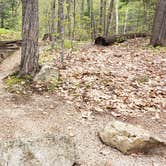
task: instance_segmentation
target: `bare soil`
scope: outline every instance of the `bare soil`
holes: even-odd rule
[[[92,111],[92,109],[87,101],[74,100],[66,87],[57,89],[56,94],[43,93],[42,95],[36,94],[28,95],[10,94],[3,90],[2,79],[12,72],[13,68],[19,61],[19,52],[16,52],[14,55],[4,61],[0,66],[0,121],[0,141],[4,142],[4,141],[16,139],[21,137],[25,138],[43,136],[46,134],[50,134],[59,133],[59,135],[64,134],[72,138],[75,142],[78,156],[78,162],[83,166],[162,166],[166,165],[166,149],[157,149],[146,155],[142,154],[124,155],[117,150],[102,144],[98,137],[98,132],[110,121],[114,118],[137,125],[140,125],[166,141],[166,98],[164,89],[160,88],[160,94],[154,93],[152,99],[145,96],[144,101],[151,101],[155,107],[147,105],[143,106],[142,102],[136,103],[139,107],[128,109],[129,105],[125,102],[122,103],[120,99],[125,96],[119,96],[115,99],[121,104],[121,108],[109,108],[112,110],[102,111]],[[143,84],[141,87],[137,88],[137,94],[140,94],[140,100],[143,97],[146,88],[160,87],[166,83],[166,64],[166,57],[164,51],[158,52],[148,51],[142,47],[149,42],[140,39],[138,40],[132,40],[128,43],[120,44],[106,48],[90,45],[89,48],[87,46],[81,49],[81,55],[76,57],[77,53],[73,53],[71,56],[67,57],[69,62],[67,64],[66,69],[61,72],[62,78],[68,73],[69,80],[73,78],[72,71],[79,71],[78,67],[80,63],[83,64],[84,70],[84,76],[88,76],[85,65],[89,64],[89,72],[91,72],[92,67],[96,72],[94,64],[102,71],[100,67],[103,63],[110,62],[106,68],[109,66],[114,74],[114,79],[118,82],[113,82],[114,86],[118,86],[121,80],[121,86],[119,91],[129,95],[129,101],[135,96],[129,90],[128,80],[130,80],[130,76],[144,74],[152,69],[150,75],[154,77],[151,82],[155,80],[157,85],[153,86],[148,84]],[[146,65],[148,61],[151,64],[149,68]],[[77,72],[74,77],[80,78]],[[77,61],[73,61],[73,56],[75,56]],[[91,105],[96,104],[95,99]],[[137,47],[138,51],[133,52]],[[107,58],[107,61],[104,60],[103,57]],[[130,83],[135,83],[133,79]],[[130,86],[140,86],[134,84]],[[161,75],[162,79],[157,77]],[[123,105],[126,105],[125,110]],[[82,77],[79,81],[84,79]],[[134,101],[140,101],[138,100],[131,100]],[[104,110],[103,106],[100,107]],[[134,55],[135,59],[132,58]]]

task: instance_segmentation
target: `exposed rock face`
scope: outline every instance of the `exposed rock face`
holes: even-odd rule
[[[72,166],[74,163],[76,159],[75,146],[71,141],[70,139],[64,136],[60,137],[48,136],[47,137],[35,139],[25,140],[18,140],[2,143],[0,145],[0,165],[17,166],[23,166],[28,165],[39,166]]]
[[[57,80],[58,78],[58,70],[51,64],[47,64],[43,65],[39,73],[35,76],[34,81],[41,82],[48,82],[53,80]]]
[[[159,139],[153,136],[147,131],[139,127],[133,126],[134,125],[124,123],[119,121],[114,120],[108,124],[100,133],[99,131],[99,135],[102,141],[106,144],[118,149],[119,150],[123,153],[125,154],[129,154],[133,153],[142,152],[147,153],[151,148],[155,148],[160,145],[165,145],[165,143]]]

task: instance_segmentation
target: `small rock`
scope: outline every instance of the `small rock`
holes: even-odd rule
[[[165,145],[166,143],[158,138],[157,138],[152,135],[147,131],[139,127],[133,126],[134,125],[124,123],[119,121],[114,120],[108,124],[103,130],[99,132],[99,135],[102,141],[107,145],[109,145],[121,151],[122,153],[127,154],[142,152],[146,153],[147,152],[152,148],[155,148],[159,146],[160,145]]]
[[[54,67],[52,67],[54,66],[50,64],[46,64],[44,65],[43,65],[39,73],[35,76],[34,81],[39,82],[46,82],[51,81],[57,79],[58,81],[58,77],[59,75],[58,70]]]

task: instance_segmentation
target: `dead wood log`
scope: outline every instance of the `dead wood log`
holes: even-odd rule
[[[128,39],[132,39],[140,37],[146,37],[150,35],[146,33],[131,33],[133,34],[129,34],[115,35],[109,37],[101,36],[100,36],[95,39],[95,44],[98,45],[106,46],[113,45],[115,43],[121,43],[127,40]]]
[[[16,45],[19,46],[21,46],[22,42],[22,40],[14,40],[12,41],[0,41],[0,47],[4,47]]]
[[[14,50],[19,49],[22,43],[22,41],[20,40],[14,40],[12,41],[0,41],[0,49],[13,49]]]

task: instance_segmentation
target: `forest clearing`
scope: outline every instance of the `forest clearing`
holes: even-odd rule
[[[85,4],[84,0],[78,1],[49,0],[47,3],[42,0],[14,0],[13,3],[0,0],[0,105],[0,165],[19,166],[162,166],[166,165],[166,40],[165,13],[166,5],[165,0],[133,2],[120,0],[99,1],[88,0]],[[131,21],[134,12],[138,24]],[[18,13],[15,20],[13,13]],[[47,7],[51,8],[50,12],[46,11]],[[20,25],[20,16],[22,20],[22,26]],[[46,17],[43,12],[48,12]],[[132,12],[139,7],[138,11]]]

